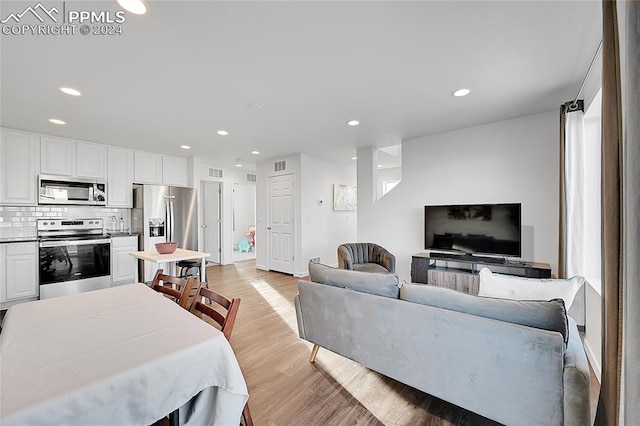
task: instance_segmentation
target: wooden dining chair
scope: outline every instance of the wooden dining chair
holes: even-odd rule
[[[201,282],[191,305],[190,312],[200,318],[205,315],[217,323],[227,340],[230,340],[232,332],[237,315],[239,306],[241,299],[237,298],[230,299],[207,288],[207,282]],[[254,426],[250,412],[248,402],[242,411],[241,425],[246,426]]]
[[[233,328],[241,299],[239,298],[234,298],[230,300],[224,296],[207,288],[207,282],[201,282],[191,306],[190,312],[201,318],[203,314],[210,318],[218,324],[225,337],[230,340]]]
[[[151,288],[175,300],[182,308],[187,309],[189,298],[192,290],[198,281],[197,282],[197,277],[192,276],[185,279],[163,274],[163,269],[158,269],[151,284]]]

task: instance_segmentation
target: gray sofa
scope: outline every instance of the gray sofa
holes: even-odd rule
[[[309,267],[311,281],[298,281],[299,294],[294,298],[300,337],[316,345],[312,354],[312,362],[318,346],[342,355],[382,374],[437,397],[506,425],[591,425],[589,394],[590,371],[575,321],[567,316],[562,299],[547,301],[519,301],[478,297],[435,286],[412,284],[399,285],[396,274],[375,274],[337,269],[312,262]]]

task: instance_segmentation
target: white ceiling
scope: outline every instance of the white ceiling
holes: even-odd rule
[[[1,126],[166,153],[215,157],[225,166],[240,158],[245,164],[294,153],[302,153],[348,163],[358,147],[394,145],[406,139],[554,109],[576,94],[600,40],[601,8],[600,1],[421,1],[285,2],[149,1],[151,13],[143,16],[127,15],[120,35],[55,36],[1,35]],[[65,2],[67,10],[119,10],[115,1]],[[2,2],[0,13],[2,20],[11,12],[19,12],[34,2]],[[84,94],[77,99],[57,91],[62,86],[76,87]],[[464,86],[473,90],[466,98],[452,98],[451,92]],[[51,117],[65,119],[67,126],[57,126],[46,121]],[[357,128],[345,125],[352,118],[362,122]],[[225,137],[215,134],[219,128],[231,132]],[[263,109],[249,109],[250,103],[261,103]],[[190,152],[178,148],[184,144],[192,146]],[[43,1],[48,6],[63,3]]]

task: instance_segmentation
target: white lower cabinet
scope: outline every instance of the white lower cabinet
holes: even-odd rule
[[[115,286],[134,283],[138,281],[138,263],[137,259],[130,255],[131,252],[138,251],[138,236],[132,236],[130,237],[120,237],[112,238],[111,243],[111,286]]]
[[[38,296],[38,276],[37,259],[38,247],[37,242],[24,242],[22,243],[12,243],[0,244],[0,302],[7,302],[19,299],[28,298],[33,298]]]

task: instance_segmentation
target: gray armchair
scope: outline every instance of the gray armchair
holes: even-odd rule
[[[367,272],[395,273],[395,256],[381,246],[373,243],[347,243],[339,245],[337,252],[339,268]]]

